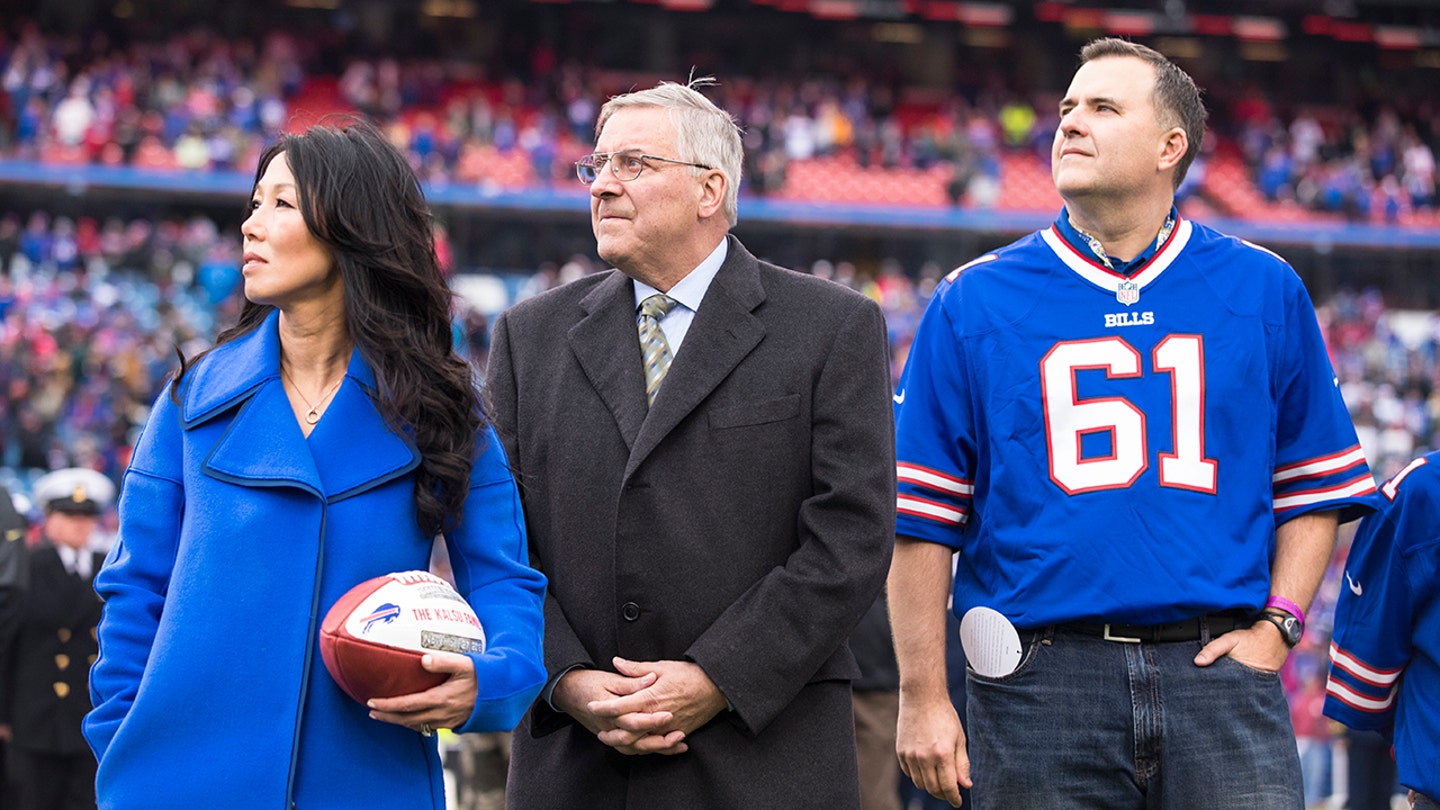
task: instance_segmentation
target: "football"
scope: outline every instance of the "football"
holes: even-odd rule
[[[420,663],[426,652],[484,653],[485,633],[474,611],[446,580],[422,570],[393,573],[367,580],[352,588],[331,607],[321,624],[320,651],[327,670],[342,690],[359,702],[423,691],[444,682],[447,674],[427,672]]]

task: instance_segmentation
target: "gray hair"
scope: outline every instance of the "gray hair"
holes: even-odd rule
[[[738,193],[741,177],[743,157],[741,131],[734,118],[699,92],[695,88],[718,85],[712,77],[693,78],[685,85],[664,81],[653,88],[614,96],[601,108],[595,130],[597,138],[609,118],[618,110],[629,108],[659,108],[667,111],[676,131],[675,140],[676,158],[713,167],[724,175],[727,182],[723,211],[730,226],[734,227],[738,220]],[[697,176],[702,170],[691,168]]]

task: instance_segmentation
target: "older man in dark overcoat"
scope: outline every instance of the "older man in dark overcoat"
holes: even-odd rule
[[[731,235],[741,160],[740,136],[732,119],[697,91],[671,83],[614,98],[600,112],[596,151],[576,164],[591,193],[592,222],[600,256],[616,268],[519,303],[497,321],[487,385],[495,420],[520,483],[534,563],[549,576],[545,656],[552,680],[516,733],[508,793],[510,808],[657,808],[858,807],[850,682],[858,671],[845,640],[882,585],[892,545],[895,479],[886,333],[876,303],[844,287],[758,261]]]

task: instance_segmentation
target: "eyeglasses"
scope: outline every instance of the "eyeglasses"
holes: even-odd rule
[[[575,162],[577,175],[584,184],[592,184],[597,180],[602,169],[608,165],[613,175],[622,182],[634,181],[646,167],[646,161],[656,161],[694,167],[709,170],[713,168],[707,165],[645,154],[633,151],[624,151],[611,153],[596,153],[585,156]]]

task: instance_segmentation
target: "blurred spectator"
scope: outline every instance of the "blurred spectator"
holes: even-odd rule
[[[102,607],[94,594],[92,582],[109,548],[99,532],[100,518],[113,504],[115,488],[110,480],[91,469],[67,468],[47,474],[35,483],[35,496],[44,511],[40,542],[26,553],[26,588],[20,600],[5,607],[18,611],[14,630],[0,647],[0,736],[7,744],[7,780],[22,810],[95,807],[95,759],[81,733],[82,720],[91,707],[87,672],[99,651],[95,633]]]
[[[852,683],[856,746],[862,810],[901,810],[899,785],[902,778],[895,752],[899,693],[899,675],[891,638],[885,597],[882,593],[850,634],[850,645],[861,673]]]
[[[29,563],[26,541],[28,521],[15,506],[12,494],[4,486],[0,486],[0,651],[9,650],[23,622],[21,611],[29,584]],[[7,779],[8,745],[13,735],[13,730],[0,729],[0,807],[14,807],[16,802]],[[0,652],[0,670],[4,667],[4,654]]]
[[[1020,149],[1029,146],[1033,129],[1037,122],[1037,116],[1031,102],[1022,98],[1014,97],[999,110],[999,124],[1003,134],[1005,147],[1013,149]]]
[[[1325,669],[1314,672],[1308,672],[1289,695],[1292,721],[1298,744],[1304,782],[1304,795],[1307,808],[1319,807],[1331,794],[1331,740],[1330,723],[1321,713],[1325,695]]]

